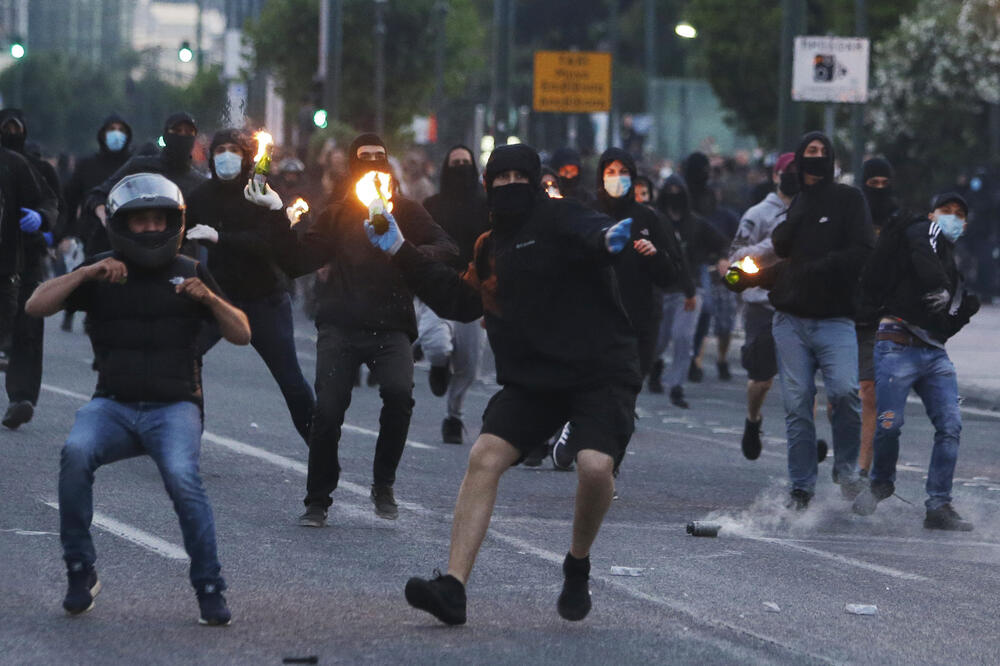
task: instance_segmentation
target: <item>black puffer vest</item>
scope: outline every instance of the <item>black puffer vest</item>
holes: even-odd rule
[[[201,357],[196,341],[208,314],[204,305],[175,292],[175,282],[197,275],[198,262],[185,256],[177,256],[171,264],[162,268],[147,271],[131,265],[125,284],[95,283],[94,303],[88,313],[87,328],[95,353],[95,366],[99,374],[95,397],[104,397],[123,402],[171,402],[190,401],[202,406]],[[113,253],[95,256],[96,262]]]

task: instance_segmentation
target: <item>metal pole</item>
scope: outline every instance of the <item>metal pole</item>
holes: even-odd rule
[[[375,130],[377,134],[383,135],[385,126],[384,110],[385,100],[385,41],[386,27],[384,21],[384,10],[387,0],[375,0],[376,21],[375,26]]]
[[[618,90],[616,70],[618,65],[619,17],[619,0],[611,0],[609,23],[609,36],[612,64],[612,72],[610,126],[608,136],[611,146],[621,146],[621,141],[617,90]]]
[[[792,78],[792,62],[795,36],[805,32],[805,0],[782,0],[782,13],[781,56],[779,69],[778,102],[778,151],[785,151],[791,149],[802,132],[803,118],[803,110],[801,104],[792,102],[790,95]]]
[[[197,15],[196,36],[196,71],[201,74],[204,64],[203,37],[203,11],[204,0],[196,0]]]
[[[645,60],[646,94],[645,104],[646,112],[650,119],[649,130],[646,142],[646,152],[654,155],[658,150],[658,120],[654,106],[654,81],[656,74],[656,21],[655,0],[644,0],[645,8]]]
[[[835,119],[836,105],[832,103],[829,103],[824,106],[824,133],[833,141],[835,130]]]
[[[434,9],[438,23],[436,32],[437,38],[435,57],[435,73],[434,110],[435,120],[440,131],[441,114],[444,108],[444,79],[446,36],[446,19],[449,7],[446,0],[437,0]]]
[[[852,168],[855,178],[855,185],[862,185],[860,181],[865,151],[864,115],[865,106],[861,104],[852,105],[851,119],[853,147],[852,152]],[[867,36],[867,13],[866,0],[855,0],[855,26],[856,36],[861,37]]]
[[[321,73],[324,82],[322,102],[330,120],[339,120],[339,109],[341,78],[343,37],[342,0],[323,0],[325,12],[321,16],[321,22],[325,17],[325,24],[320,26],[325,36],[324,49],[322,56],[325,60]]]

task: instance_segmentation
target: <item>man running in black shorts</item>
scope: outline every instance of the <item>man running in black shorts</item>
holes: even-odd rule
[[[563,565],[565,579],[557,610],[567,620],[582,620],[590,610],[589,551],[612,499],[614,466],[622,457],[633,430],[634,401],[641,385],[635,339],[617,293],[609,261],[630,242],[631,218],[617,222],[570,199],[549,199],[540,188],[540,165],[537,153],[526,145],[502,146],[492,153],[484,175],[493,229],[478,239],[473,262],[463,275],[423,255],[405,241],[391,218],[388,231],[379,235],[366,223],[371,242],[392,255],[414,292],[442,318],[468,322],[484,316],[502,390],[492,397],[484,413],[482,431],[472,450],[455,509],[448,572],[431,579],[411,578],[406,585],[407,602],[451,625],[466,622],[465,586],[490,522],[500,477],[534,446],[568,421],[574,424],[573,448],[579,477],[571,546]]]

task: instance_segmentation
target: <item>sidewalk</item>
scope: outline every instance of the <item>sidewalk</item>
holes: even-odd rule
[[[1000,305],[989,305],[982,308],[968,325],[947,343],[946,348],[957,370],[960,395],[964,398],[965,404],[981,408],[1000,411]]]

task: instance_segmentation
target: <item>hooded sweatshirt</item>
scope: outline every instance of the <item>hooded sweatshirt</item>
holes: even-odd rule
[[[822,132],[811,132],[804,136],[796,153],[796,162],[801,191],[792,202],[785,220],[775,228],[771,239],[777,256],[786,260],[777,266],[769,300],[777,310],[801,317],[822,319],[853,316],[855,294],[861,271],[874,246],[874,236],[870,213],[862,194],[857,188],[834,182],[834,147]],[[806,158],[803,151],[815,139],[826,145],[827,158]],[[805,174],[809,169],[822,173],[823,179],[813,185],[806,185]]]
[[[287,228],[289,223],[283,208],[275,211],[253,204],[245,199],[243,191],[252,171],[254,147],[245,132],[237,129],[226,129],[215,133],[211,144],[210,155],[214,155],[215,147],[225,143],[234,143],[240,146],[243,156],[241,172],[231,180],[222,180],[215,172],[214,160],[209,161],[212,177],[198,185],[187,199],[187,228],[203,223],[215,229],[219,235],[218,243],[202,242],[208,253],[208,267],[226,296],[235,300],[260,300],[280,293],[287,285],[286,278],[273,259],[270,238],[272,229]]]
[[[23,113],[19,108],[0,109],[0,129],[11,120],[20,125],[21,131],[19,135],[4,134],[2,138],[3,147],[24,157],[30,167],[41,194],[40,198],[34,206],[24,206],[36,210],[43,218],[43,230],[59,233],[62,227],[61,214],[64,208],[58,176],[54,167],[33,150],[27,150],[28,146],[27,138],[28,130]],[[25,264],[25,270],[39,270],[42,256],[46,254],[47,244],[40,231],[32,234],[22,234]],[[18,225],[21,214],[18,210],[13,223]]]
[[[487,189],[495,226],[477,242],[475,261],[463,275],[422,255],[406,242],[393,259],[416,294],[442,318],[471,322],[482,315],[496,362],[498,383],[536,391],[576,391],[611,385],[640,386],[636,338],[620,300],[609,264],[614,260],[605,247],[605,233],[616,221],[571,199],[549,199],[540,189],[540,165],[536,151],[523,144],[496,148],[487,166],[486,181],[490,185],[497,174],[510,168],[523,172],[530,181],[512,197],[527,206],[517,214],[503,215],[504,203],[510,204],[511,192],[501,192],[517,184]],[[531,195],[522,201],[521,192]]]
[[[679,239],[685,262],[686,274],[668,292],[682,291],[689,298],[694,296],[696,287],[700,282],[700,272],[703,265],[715,263],[719,258],[726,256],[729,242],[722,234],[691,210],[689,193],[684,179],[674,173],[664,182],[657,199],[657,206],[664,216],[673,226]],[[670,213],[671,208],[680,211],[680,218],[675,220]],[[680,189],[675,202],[672,198],[671,190]]]
[[[634,182],[637,171],[635,160],[627,151],[612,147],[602,154],[598,163],[596,209],[617,221],[632,217],[631,241],[620,254],[616,256],[613,265],[622,301],[634,329],[638,332],[644,331],[658,321],[654,316],[654,285],[662,289],[670,287],[680,274],[679,256],[671,254],[672,243],[664,221],[651,208],[635,202],[633,185],[620,197],[613,197],[606,191],[603,181],[603,170],[611,163],[617,160],[627,168]],[[643,256],[635,250],[633,243],[639,240],[648,240],[658,249],[654,256]]]
[[[450,264],[458,270],[464,270],[472,260],[476,241],[489,227],[489,213],[484,190],[475,165],[448,166],[448,157],[455,149],[465,149],[473,156],[473,152],[464,145],[455,145],[447,151],[441,169],[441,183],[440,192],[427,198],[423,203],[424,207],[435,221],[458,244],[459,254],[455,261]]]
[[[551,169],[557,173],[561,167],[568,165],[576,166],[578,170],[578,175],[571,179],[559,176],[560,193],[563,197],[575,199],[587,204],[593,204],[594,196],[584,184],[582,163],[580,155],[577,151],[571,148],[561,148],[554,152],[549,162]]]
[[[111,249],[106,240],[106,234],[97,217],[91,212],[79,210],[89,191],[103,182],[125,164],[131,156],[132,129],[125,119],[116,113],[111,113],[103,122],[97,133],[98,151],[92,155],[78,159],[73,173],[65,185],[63,191],[66,204],[66,235],[74,235],[83,240],[88,256]],[[112,151],[107,148],[105,137],[108,127],[115,122],[124,124],[127,139],[124,147],[118,151]]]

